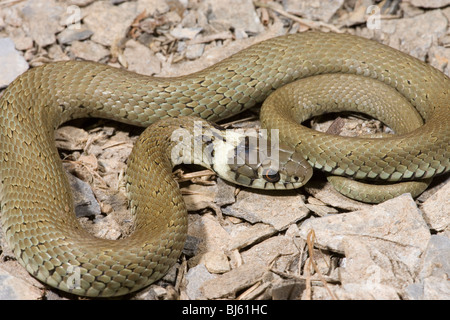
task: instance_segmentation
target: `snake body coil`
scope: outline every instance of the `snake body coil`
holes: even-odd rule
[[[52,286],[78,294],[92,296],[108,296],[125,294],[143,287],[160,278],[177,259],[184,244],[187,227],[186,209],[176,183],[171,177],[172,166],[167,151],[173,146],[166,133],[192,118],[168,120],[162,125],[154,125],[141,139],[129,160],[128,179],[132,210],[135,214],[135,230],[129,237],[116,241],[95,238],[80,227],[74,216],[71,193],[54,144],[54,130],[65,121],[81,117],[103,117],[145,127],[160,119],[191,115],[214,121],[231,116],[264,100],[273,90],[298,79],[328,73],[354,74],[379,80],[399,92],[413,105],[425,122],[420,128],[384,141],[356,139],[342,143],[339,138],[297,129],[286,110],[292,108],[286,93],[278,92],[274,99],[285,104],[281,109],[264,107],[262,123],[280,129],[280,138],[300,152],[311,165],[332,173],[360,178],[394,181],[404,179],[427,178],[449,171],[450,147],[449,78],[437,70],[416,59],[371,41],[348,35],[310,33],[280,37],[257,44],[207,69],[187,76],[174,78],[151,78],[99,64],[73,61],[49,64],[31,70],[16,79],[5,92],[0,102],[0,198],[3,230],[7,241],[20,263],[34,276]],[[287,86],[287,93],[292,91],[294,99],[299,95],[292,86]],[[301,130],[306,136],[293,138]],[[74,276],[78,276],[78,282],[73,286]]]

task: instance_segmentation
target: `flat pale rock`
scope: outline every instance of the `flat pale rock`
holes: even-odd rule
[[[213,299],[224,297],[234,297],[238,291],[249,287],[258,281],[262,279],[267,270],[265,265],[258,263],[246,263],[230,271],[213,279],[205,281],[200,288],[201,291],[206,298]]]
[[[424,215],[426,221],[427,221],[431,228],[437,231],[442,231],[450,227],[450,180],[445,185],[423,203],[422,208]]]
[[[357,211],[347,213],[332,215],[305,221],[300,228],[300,234],[305,240],[309,230],[314,229],[317,239],[316,243],[319,247],[326,248],[333,251],[344,253],[344,247],[342,242],[345,237],[361,238],[376,242],[380,241],[410,248],[415,248],[420,252],[424,251],[430,236],[430,232],[421,214],[414,201],[409,194],[406,194],[377,205]]]
[[[4,268],[0,267],[0,300],[35,300],[43,298],[43,292],[38,288],[23,279],[19,278],[12,274]]]
[[[236,203],[227,207],[222,209],[223,213],[229,215],[243,219],[251,223],[263,222],[272,226],[277,230],[285,230],[292,224],[304,218],[309,212],[304,203],[304,196],[293,190],[287,190],[281,194],[277,194],[277,192],[257,191],[251,191],[241,190],[237,197]]]
[[[30,0],[22,10],[22,15],[24,23],[23,28],[27,33],[39,46],[44,47],[56,42],[56,38],[55,34],[63,30],[63,27],[60,23],[61,16],[65,13],[66,9],[64,3],[53,1],[55,0]]]
[[[346,256],[345,263],[340,267],[341,285],[335,292],[340,299],[399,299],[407,286],[413,284],[420,269],[422,255],[431,236],[428,227],[414,201],[408,193],[401,196],[372,207],[373,208],[308,220],[300,227],[300,236],[305,239],[310,230],[314,230],[316,237],[315,244],[319,247],[342,253]]]
[[[6,87],[8,85],[16,78],[24,72],[29,68],[28,64],[22,55],[15,48],[14,42],[8,38],[0,38],[0,88]]]

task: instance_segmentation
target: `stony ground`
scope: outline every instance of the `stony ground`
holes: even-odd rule
[[[134,299],[450,299],[450,247],[450,186],[447,175],[436,179],[430,189],[414,201],[408,194],[378,205],[368,205],[349,200],[333,191],[320,174],[314,177],[307,187],[282,194],[241,189],[223,182],[210,173],[191,168],[180,168],[176,173],[189,208],[189,238],[179,263],[159,282],[142,291],[124,298]],[[292,0],[274,1],[228,0],[138,0],[134,1],[50,0],[0,0],[0,88],[4,88],[17,76],[29,68],[53,61],[72,59],[97,61],[151,76],[172,76],[192,73],[216,62],[256,42],[282,34],[316,30],[352,33],[382,42],[419,58],[449,74],[450,42],[449,30],[450,0],[373,1],[369,0]],[[105,120],[83,120],[70,123],[57,131],[56,141],[74,189],[80,222],[97,236],[117,240],[128,234],[132,219],[127,210],[122,180],[127,157],[141,130]],[[33,279],[19,266],[4,243],[0,242],[0,299],[77,299],[77,297],[54,290]],[[317,128],[347,135],[385,131],[383,125],[376,121],[350,116],[345,119],[315,119]],[[234,127],[257,123],[257,109],[240,116],[247,122],[233,121]]]

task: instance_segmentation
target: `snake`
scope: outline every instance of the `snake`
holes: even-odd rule
[[[30,69],[13,81],[0,99],[0,203],[2,227],[5,239],[20,264],[33,276],[52,287],[79,295],[95,297],[107,297],[123,295],[145,287],[162,277],[180,256],[187,235],[187,211],[177,184],[172,175],[173,166],[188,159],[201,162],[240,184],[272,189],[294,188],[304,185],[312,175],[313,168],[360,183],[364,181],[394,183],[422,182],[449,171],[450,153],[449,78],[440,71],[417,59],[380,43],[348,34],[305,32],[268,39],[253,45],[208,68],[188,75],[169,78],[145,76],[102,64],[85,61],[54,62]],[[75,218],[72,195],[54,141],[54,131],[65,121],[83,117],[106,118],[148,128],[142,134],[128,159],[127,182],[130,209],[134,216],[133,232],[122,240],[98,239],[82,228]],[[277,132],[280,154],[276,162],[268,151],[261,164],[248,164],[249,150],[226,146],[233,136],[214,123],[264,102],[260,113],[262,128],[277,128],[267,139],[272,145]],[[386,138],[361,137],[349,138],[316,131],[298,124],[310,117],[330,110],[334,112],[345,109],[366,113],[398,124],[399,133]],[[388,107],[376,112],[367,92],[381,95]],[[395,110],[405,102],[408,106],[404,113],[406,120],[396,120]],[[244,159],[228,165],[219,159],[226,159],[233,153]],[[195,152],[183,152],[197,142],[205,143]],[[196,126],[202,131],[191,139],[184,139]],[[353,192],[357,189],[343,185],[340,189]],[[243,138],[244,146],[251,145],[250,138]]]

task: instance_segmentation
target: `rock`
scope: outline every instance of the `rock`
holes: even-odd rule
[[[213,279],[205,281],[201,286],[200,289],[204,296],[209,299],[215,299],[225,297],[234,297],[238,291],[249,287],[262,279],[267,270],[266,266],[258,262],[252,263],[246,263],[232,270]]]
[[[210,251],[205,253],[202,257],[202,261],[203,261],[205,266],[210,273],[224,273],[230,271],[230,265],[227,257],[223,251],[219,251],[215,250],[217,251]]]
[[[185,57],[188,59],[192,60],[201,57],[204,51],[205,45],[206,44],[193,44],[188,46],[186,50]]]
[[[86,41],[73,41],[71,46],[69,50],[74,56],[85,60],[94,61],[100,61],[110,55],[110,51],[105,48],[104,46],[92,41],[88,40]]]
[[[0,267],[0,300],[33,300],[42,299],[43,293],[40,289],[26,281],[22,279],[15,276],[1,266]]]
[[[65,6],[53,0],[29,0],[26,5],[22,10],[22,14],[24,22],[24,29],[27,33],[39,46],[44,47],[54,43],[56,40],[55,33],[60,32],[63,28],[60,24],[60,17],[65,11]]]
[[[406,194],[372,207],[373,208],[308,220],[300,226],[300,235],[304,240],[310,230],[314,230],[316,237],[316,246],[345,254],[347,263],[340,268],[342,287],[335,292],[340,298],[371,299],[398,299],[406,287],[414,282],[414,275],[418,273],[420,265],[420,256],[424,251],[430,237],[430,232],[415,203],[409,194]]]
[[[69,44],[73,42],[74,41],[78,41],[87,39],[93,35],[92,31],[88,29],[73,29],[67,28],[57,35],[57,39],[60,44]]]
[[[316,20],[325,22],[329,22],[338,10],[343,6],[344,0],[317,0],[307,1],[287,0],[283,0],[283,6],[286,11],[300,16],[312,20]]]
[[[335,189],[330,183],[323,180],[315,179],[313,175],[313,177],[304,187],[305,190],[323,203],[335,208],[340,208],[346,210],[359,210],[367,208],[371,208],[371,205],[359,202],[344,196]],[[324,177],[319,179],[325,179]]]
[[[177,27],[173,29],[170,32],[171,35],[180,40],[190,39],[194,39],[202,30],[202,28],[187,28]]]
[[[424,220],[421,214],[409,193],[387,201],[367,209],[336,215],[331,215],[319,218],[306,220],[300,227],[300,234],[305,240],[309,230],[314,229],[317,239],[317,246],[341,253],[345,252],[342,242],[345,237],[359,238],[374,241],[375,245],[379,240],[383,243],[391,243],[400,246],[404,246],[418,253],[422,252],[430,237],[430,233]]]
[[[135,18],[140,12],[137,12],[137,5],[133,2],[126,2],[119,5],[115,6],[106,1],[98,1],[82,9],[86,11],[86,17],[84,18],[84,22],[89,30],[90,30],[94,33],[91,39],[96,42],[105,46],[112,46],[117,44],[120,39],[124,38],[127,30]]]
[[[308,199],[308,203],[304,205],[310,210],[316,214],[320,216],[325,216],[323,215],[338,213],[338,210],[332,207],[326,205],[321,201],[313,197],[309,197]]]
[[[385,248],[375,248],[369,241],[349,239],[346,238],[343,242],[346,259],[345,267],[340,268],[341,284],[341,288],[336,293],[339,298],[352,299],[381,299],[398,300],[400,291],[409,284],[413,282],[411,270],[403,265],[401,258],[396,256],[394,250],[385,250]]]
[[[75,212],[77,217],[82,217],[95,216],[101,214],[100,206],[97,201],[95,197],[89,184],[70,174],[67,174],[72,190],[75,206]]]
[[[427,0],[411,0],[411,3],[413,6],[425,8],[442,8],[447,6],[450,4],[450,0],[435,0],[431,1]]]
[[[28,64],[21,54],[14,48],[14,43],[11,39],[7,38],[0,38],[0,88],[6,87],[16,78],[28,69]]]
[[[450,240],[447,236],[433,235],[428,243],[428,245],[424,254],[422,269],[419,274],[419,278],[424,279],[429,276],[444,277],[450,275]]]
[[[187,284],[186,289],[189,299],[195,300],[200,298],[204,295],[200,290],[201,286],[208,280],[214,281],[216,278],[216,276],[209,273],[205,266],[202,264],[200,264],[195,267],[190,268],[186,275]]]
[[[9,36],[13,41],[16,49],[20,51],[25,51],[32,48],[33,46],[33,39],[30,37],[26,35],[22,28],[18,28],[13,27],[9,28]]]
[[[283,195],[279,195],[275,192],[259,191],[251,191],[241,190],[237,197],[236,203],[227,207],[222,209],[223,213],[232,216],[241,218],[253,224],[259,222],[261,222],[272,225],[277,230],[283,230],[289,227],[289,225],[302,219],[307,215],[309,211],[304,205],[304,196],[295,191],[289,191],[283,192]]]
[[[64,125],[56,130],[55,135],[55,143],[57,148],[68,151],[79,151],[84,150],[89,136],[88,132],[80,128],[68,125]]]
[[[68,3],[72,5],[77,5],[75,6],[83,7],[88,5],[95,1],[96,0],[69,0]]]
[[[128,70],[136,72],[140,74],[148,75],[150,76],[160,72],[161,68],[161,63],[160,61],[149,48],[145,46],[134,40],[128,40],[126,43],[124,52],[123,54]]]
[[[277,232],[277,230],[271,226],[266,224],[259,223],[249,226],[244,226],[238,229],[239,228],[233,227],[231,233],[232,239],[229,245],[229,250],[241,249],[252,245],[269,237]]]
[[[226,231],[220,224],[215,217],[210,214],[196,215],[198,214],[190,214],[188,218],[189,218],[189,224],[188,233],[189,235],[202,240],[198,245],[198,255],[206,252],[218,250],[221,251],[225,251],[228,245],[231,241],[231,237]]]
[[[432,235],[427,248],[423,256],[423,260],[422,267],[419,274],[416,283],[410,285],[405,289],[404,296],[406,299],[417,300],[434,300],[438,299],[447,300],[450,298],[450,284],[448,280],[448,276],[450,273],[450,240],[447,236]]]
[[[208,8],[207,12],[209,12],[208,19],[210,23],[222,23],[237,30],[241,30],[252,33],[261,33],[264,29],[255,11],[255,8],[251,0],[231,0],[227,1],[205,0],[203,4]]]
[[[264,241],[253,246],[249,249],[241,253],[242,259],[244,263],[252,264],[257,263],[263,264],[269,266],[277,257],[277,270],[283,270],[285,266],[287,268],[289,263],[292,261],[292,256],[298,253],[299,250],[296,247],[292,238],[287,236],[280,235],[280,236],[271,237]]]
[[[424,215],[425,219],[431,228],[437,231],[443,231],[450,228],[450,180],[445,185],[434,194],[430,197],[422,204],[422,208]]]
[[[422,60],[425,60],[429,50],[436,40],[438,38],[446,34],[448,22],[444,14],[439,10],[432,10],[420,15],[410,18],[390,20],[383,20],[380,31],[384,34],[385,38],[382,42],[394,48],[398,49]],[[422,28],[425,24],[428,28]]]

